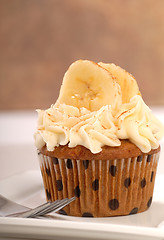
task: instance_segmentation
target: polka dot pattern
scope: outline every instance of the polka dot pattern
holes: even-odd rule
[[[109,169],[109,171],[113,177],[116,175],[116,170],[117,170],[116,166],[112,165],[111,165]]]
[[[146,186],[146,180],[147,179],[143,178],[140,184],[142,189],[143,188]]]
[[[152,197],[151,196],[147,203],[147,204],[148,209],[151,205],[152,201]]]
[[[75,195],[75,196],[79,198],[80,196],[80,190],[79,186],[77,186],[74,191]]]
[[[46,195],[48,200],[52,199],[51,198],[51,194],[48,190],[47,188],[46,190]]]
[[[83,164],[85,169],[88,169],[89,164],[89,160],[83,160]]]
[[[59,164],[58,159],[58,158],[53,157],[52,160],[53,160],[53,164],[56,164],[54,165]]]
[[[75,204],[73,203],[67,208],[60,210],[59,213],[63,215],[76,215],[80,217],[104,217],[101,215],[110,216],[115,216],[124,214],[129,215],[144,211],[150,207],[152,202],[153,186],[155,175],[157,158],[152,155],[143,154],[143,155],[126,160],[116,159],[114,161],[84,160],[60,159],[41,155],[40,153],[41,164],[41,171],[43,175],[43,182],[45,187],[47,200],[51,201],[54,199],[60,199],[64,196],[69,198],[69,196],[76,196]],[[142,195],[141,196],[142,204],[138,203],[138,195]],[[133,189],[137,189],[138,194],[137,193],[133,195]],[[124,172],[120,174],[122,168]],[[104,197],[105,193],[107,197]]]
[[[66,165],[68,169],[72,169],[73,167],[72,160],[71,159],[67,159],[67,161]]]
[[[153,181],[154,173],[154,171],[152,171],[150,181],[151,183]]]
[[[57,189],[58,191],[62,191],[63,189],[63,187],[62,180],[56,180],[57,185]]]
[[[151,159],[152,155],[148,155],[147,160],[147,162],[151,162]]]
[[[99,189],[99,180],[97,179],[95,179],[92,184],[92,188],[95,192],[96,191]]]
[[[86,212],[82,214],[82,217],[93,217],[92,213]]]
[[[59,209],[59,214],[66,215],[67,215],[66,210],[65,212],[62,208],[60,211]]]
[[[143,155],[137,157],[137,162],[142,162],[143,156]]]
[[[130,176],[129,178],[126,178],[124,182],[124,186],[127,188],[130,186],[131,182]]]
[[[49,169],[47,168],[46,167],[46,172],[49,177],[51,174]]]
[[[130,215],[136,214],[138,212],[138,208],[136,207],[134,208],[133,208],[129,214]]]
[[[109,207],[111,210],[115,210],[119,208],[119,201],[116,199],[111,199],[109,202]]]

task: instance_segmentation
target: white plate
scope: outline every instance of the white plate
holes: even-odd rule
[[[138,239],[147,239],[164,239],[164,224],[160,223],[164,220],[164,193],[163,189],[164,181],[164,175],[157,175],[153,202],[150,209],[144,213],[128,216],[104,218],[83,218],[64,216],[57,214],[53,214],[54,218],[50,220],[36,219],[5,218],[0,218],[0,239],[10,239],[14,238],[19,239],[72,239]],[[29,171],[9,178],[1,181],[0,184],[0,193],[12,200],[30,207],[34,207],[41,203],[45,202],[45,196],[41,176],[39,171]]]

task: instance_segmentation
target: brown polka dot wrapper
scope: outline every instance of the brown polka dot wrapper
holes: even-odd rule
[[[150,206],[152,202],[154,185],[157,166],[159,156],[159,152],[150,155],[144,154],[141,156],[131,158],[110,160],[83,160],[61,159],[56,158],[44,155],[42,153],[38,154],[47,201],[53,201],[58,199],[69,198],[76,196],[76,200],[58,212],[61,214],[82,217],[105,217],[135,214],[147,210]]]

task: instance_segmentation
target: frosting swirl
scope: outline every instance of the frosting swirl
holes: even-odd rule
[[[152,149],[158,148],[159,144],[158,142],[164,134],[164,126],[152,113],[148,106],[144,102],[141,96],[137,95],[130,99],[129,103],[122,104],[118,113],[116,114],[112,111],[111,105],[104,106],[97,111],[92,112],[84,108],[79,108],[61,103],[59,106],[53,105],[48,109],[44,111],[42,110],[37,110],[38,114],[38,128],[35,134],[35,144],[38,149],[42,148],[46,143],[48,151],[53,151],[56,146],[68,144],[68,147],[74,147],[78,145],[81,145],[89,149],[93,154],[100,152],[103,145],[112,146],[120,146],[121,143],[119,139],[128,139],[141,149],[142,152],[148,152]]]
[[[120,110],[117,115],[116,115],[118,128],[117,129],[117,137],[120,139],[128,139],[136,145],[141,151],[146,153],[150,151],[151,149],[155,149],[159,147],[159,142],[158,142],[162,137],[164,134],[164,127],[162,123],[153,115],[150,109],[144,102],[141,96],[137,95],[131,98],[129,103],[122,104]]]
[[[82,145],[91,150],[92,153],[96,153],[100,152],[103,145],[115,146],[119,146],[120,142],[116,135],[116,127],[114,124],[114,119],[111,112],[111,106],[104,106],[98,111],[91,112],[85,108],[81,108],[79,109],[70,105],[60,104],[57,108],[54,104],[47,110],[37,110],[39,115],[38,124],[38,129],[35,135],[35,141],[37,148],[42,148],[46,143],[48,151],[53,151],[56,146],[68,144],[69,147],[74,147],[78,145]]]

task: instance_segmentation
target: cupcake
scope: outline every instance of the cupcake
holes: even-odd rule
[[[35,135],[35,144],[38,150],[38,154],[40,165],[47,201],[52,201],[64,198],[70,198],[76,195],[76,200],[59,212],[62,214],[81,217],[104,217],[134,214],[147,210],[150,206],[152,201],[155,178],[160,151],[159,141],[164,134],[164,127],[160,121],[154,116],[148,106],[144,103],[136,81],[133,76],[121,68],[113,64],[97,63],[86,60],[78,60],[71,65],[64,76],[58,99],[55,104],[46,110],[37,110],[38,114],[38,126]]]

